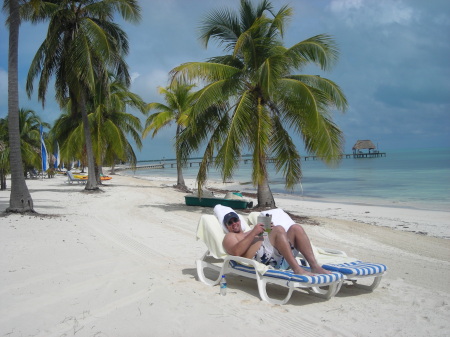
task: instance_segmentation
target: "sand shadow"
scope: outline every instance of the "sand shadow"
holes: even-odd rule
[[[260,297],[256,280],[233,274],[227,274],[227,284],[228,292],[243,292],[262,301]],[[321,302],[325,302],[328,300],[309,294],[306,290],[300,289],[295,289],[289,301],[284,305],[304,306],[316,304]],[[278,285],[268,284],[267,287],[267,292],[269,297],[281,300],[287,295],[287,288]],[[194,277],[197,282],[201,282],[198,278],[196,268],[187,268],[182,270],[182,274]],[[219,275],[219,272],[209,269],[205,269],[204,272],[206,277],[210,279],[217,279]],[[206,288],[211,286],[203,284]],[[266,303],[270,305],[272,304]]]

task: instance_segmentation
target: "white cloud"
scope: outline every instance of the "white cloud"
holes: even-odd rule
[[[400,0],[396,1],[390,0],[364,1],[360,0],[332,0],[328,8],[333,13],[341,17],[341,18],[348,26],[357,26],[362,25],[371,26],[395,24],[407,25],[411,23],[419,14],[415,12],[412,8]]]
[[[132,81],[131,91],[141,96],[144,101],[149,102],[160,101],[161,99],[158,94],[158,87],[164,87],[168,85],[168,72],[165,70],[157,68],[158,69],[152,69],[147,73],[139,74],[139,76],[135,78],[133,82]]]
[[[137,72],[132,72],[130,75],[131,83],[133,83],[135,79],[136,79],[141,75]]]
[[[330,9],[334,12],[347,12],[355,8],[358,9],[362,6],[362,0],[333,0],[330,5]]]

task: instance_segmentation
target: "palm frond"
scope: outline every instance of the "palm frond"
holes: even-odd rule
[[[199,31],[200,31],[200,39],[206,48],[211,38],[218,41],[219,46],[224,45],[225,50],[232,50],[235,42],[240,34],[239,18],[231,11],[227,9],[222,9],[210,13],[205,18],[201,24]]]
[[[322,91],[309,86],[302,82],[292,79],[287,79],[280,81],[278,101],[281,108],[284,112],[284,119],[298,134],[302,135],[307,151],[324,158],[325,162],[330,163],[337,160],[338,155],[342,152],[343,138],[342,133],[332,121],[329,117],[329,101],[330,97]]]
[[[268,31],[267,37],[272,39],[273,38],[277,38],[278,34],[282,37],[284,36],[284,32],[287,24],[290,20],[292,15],[293,15],[293,11],[292,8],[287,5],[285,5],[275,14]]]
[[[288,131],[283,126],[282,120],[276,114],[273,120],[273,131],[271,137],[272,150],[273,156],[278,159],[275,163],[275,168],[277,172],[281,171],[284,178],[285,176],[285,185],[286,189],[291,189],[300,182],[302,175],[300,159],[300,156],[296,147]]]
[[[336,44],[331,36],[324,34],[320,34],[300,42],[287,49],[286,56],[292,61],[292,66],[296,69],[303,67],[306,63],[313,63],[319,66],[323,70],[329,70],[334,64],[339,56],[339,52]]]
[[[241,70],[237,68],[232,66],[215,63],[203,62],[188,62],[190,63],[185,63],[171,70],[170,75],[173,78],[171,79],[180,80],[184,82],[189,82],[195,79],[206,80],[204,81],[210,82],[220,80],[224,78],[230,78],[238,74]]]
[[[344,112],[348,108],[348,103],[346,98],[341,88],[334,82],[326,78],[321,77],[316,75],[293,75],[288,77],[302,82],[309,86],[313,87],[323,92],[328,98],[328,105],[336,107],[339,110]]]

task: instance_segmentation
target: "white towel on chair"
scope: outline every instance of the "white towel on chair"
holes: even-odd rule
[[[261,212],[262,213],[254,212],[250,213],[248,219],[252,226],[253,226],[257,223],[257,219],[258,215],[263,215],[268,214],[272,215],[272,223],[276,226],[280,226],[284,227],[286,231],[296,222],[283,210],[278,208],[279,209],[274,209]]]
[[[228,233],[228,230],[223,222],[224,216],[230,212],[235,212],[237,215],[237,212],[231,208],[220,204],[219,204],[214,207],[214,213],[222,227],[225,233]],[[245,232],[251,229],[250,228],[245,220],[242,216],[238,214],[239,218],[241,222],[241,227],[244,232]]]

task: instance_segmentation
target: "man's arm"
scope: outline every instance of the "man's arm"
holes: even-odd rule
[[[257,249],[250,249],[253,245],[259,241],[262,241],[262,238],[256,237],[265,230],[262,224],[258,224],[250,231],[241,236],[237,234],[233,233],[229,233],[225,235],[223,242],[223,246],[227,253],[231,255],[244,257],[248,258],[252,258],[256,252],[260,245],[259,243]]]

